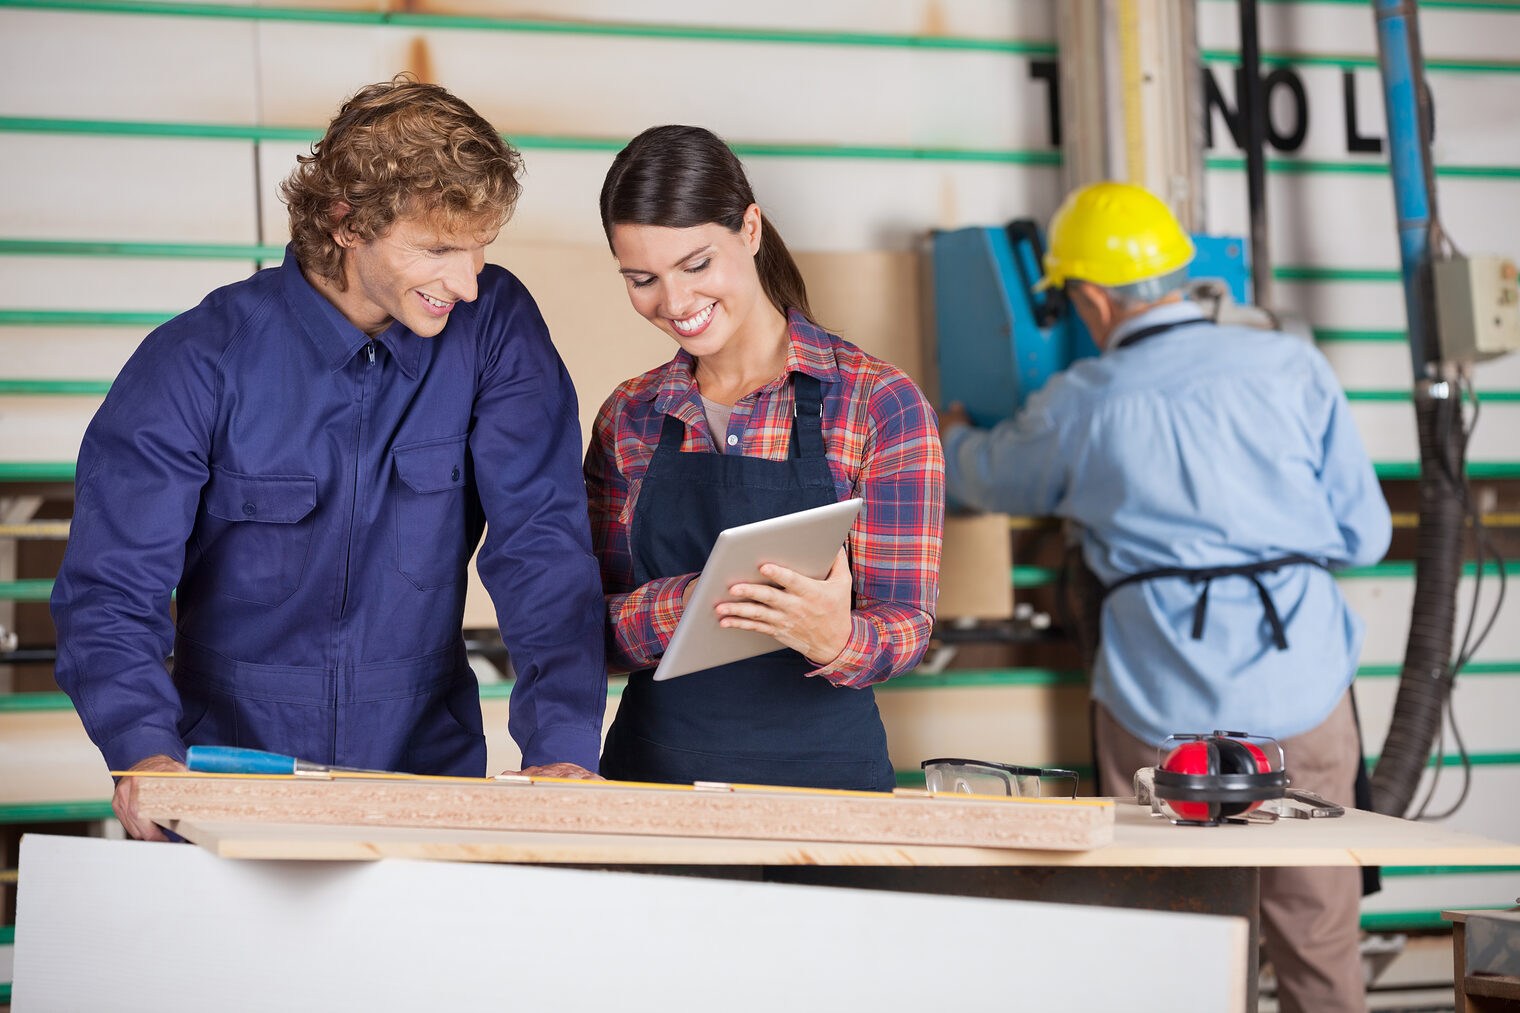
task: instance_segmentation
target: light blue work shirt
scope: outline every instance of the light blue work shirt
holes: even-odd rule
[[[1079,361],[1031,396],[1020,414],[987,431],[957,426],[945,435],[948,493],[963,504],[1016,514],[1063,516],[1081,525],[1085,561],[1105,585],[1156,567],[1230,567],[1297,553],[1326,561],[1331,567],[1369,565],[1383,558],[1392,535],[1389,511],[1342,391],[1328,363],[1310,342],[1282,333],[1213,324],[1190,302],[1158,306],[1119,325],[1102,356]],[[1211,584],[1202,639],[1192,639],[1194,608],[1204,585],[1177,576],[1136,582],[1114,590],[1103,607],[1101,642],[1093,673],[1093,694],[1131,734],[1158,746],[1168,735],[1228,729],[1283,738],[1310,730],[1327,717],[1355,676],[1365,625],[1348,607],[1331,573],[1314,565],[1292,565],[1260,576],[1286,626],[1287,650],[1275,646],[1257,589],[1247,576],[1218,577]],[[1179,325],[1126,347],[1116,347],[1125,336],[1161,324]]]

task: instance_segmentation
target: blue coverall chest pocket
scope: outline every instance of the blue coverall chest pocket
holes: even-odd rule
[[[467,435],[396,448],[392,451],[399,483],[394,499],[396,528],[396,564],[399,571],[419,590],[450,585],[462,577],[472,546],[468,537],[469,502],[466,493],[471,484],[467,463]]]
[[[206,585],[231,598],[278,606],[299,588],[307,562],[314,524],[309,520],[317,501],[317,478],[298,475],[262,476],[241,474],[214,466],[203,494],[205,513],[212,519],[205,523],[199,537],[204,550],[203,565],[217,576]]]

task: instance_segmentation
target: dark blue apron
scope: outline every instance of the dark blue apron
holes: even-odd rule
[[[651,669],[632,673],[607,736],[600,768],[602,775],[619,780],[688,783],[698,780],[864,790],[892,791],[896,783],[873,690],[838,688],[822,677],[807,677],[817,666],[792,649],[777,652],[654,683]],[[674,415],[665,416],[659,443],[644,476],[631,522],[630,543],[636,586],[661,577],[700,571],[719,533],[726,528],[834,502],[838,497],[823,445],[821,382],[798,372],[792,380],[796,406],[789,459],[782,461],[706,452],[681,453],[686,426]]]

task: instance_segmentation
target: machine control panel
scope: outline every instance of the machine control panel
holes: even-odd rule
[[[1437,261],[1434,265],[1435,294],[1443,357],[1449,360],[1482,360],[1520,349],[1520,274],[1514,259],[1493,255],[1473,255]]]

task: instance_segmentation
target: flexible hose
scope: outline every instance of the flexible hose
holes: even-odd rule
[[[1418,529],[1416,536],[1416,580],[1412,617],[1392,722],[1371,780],[1373,811],[1401,817],[1407,812],[1418,786],[1442,719],[1444,704],[1450,691],[1452,647],[1456,620],[1456,600],[1464,553],[1465,516],[1463,492],[1459,483],[1465,452],[1460,397],[1419,397],[1415,403],[1421,462]]]

